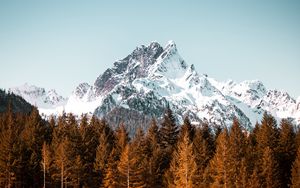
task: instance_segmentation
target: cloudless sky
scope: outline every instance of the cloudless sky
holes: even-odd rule
[[[138,46],[143,44],[147,45],[152,41],[157,41],[164,46],[168,40],[174,40],[177,45],[179,52],[188,64],[194,64],[198,73],[205,73],[218,80],[232,79],[238,81],[250,79],[260,79],[269,90],[275,88],[287,91],[294,97],[300,96],[300,0],[238,0],[234,1],[216,0],[209,1],[157,0],[148,1],[134,0],[123,1],[111,0],[107,1],[73,0],[53,0],[49,1],[29,0],[1,0],[0,5],[0,88],[6,88],[27,83],[48,88],[54,88],[60,93],[66,96],[70,94],[80,82],[86,82],[93,84],[97,77],[113,64],[115,60],[124,58]]]

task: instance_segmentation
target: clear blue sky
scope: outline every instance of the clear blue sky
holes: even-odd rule
[[[66,96],[81,82],[93,83],[98,75],[111,66],[115,60],[123,58],[131,52],[136,46],[149,43],[154,40],[164,45],[169,40],[175,40],[180,53],[188,64],[194,64],[199,73],[206,73],[211,77],[221,80],[232,79],[238,81],[249,79],[258,79],[263,81],[268,88],[276,88],[288,91],[294,97],[300,96],[300,1],[280,0],[245,0],[227,1],[223,0],[201,1],[165,0],[143,1],[139,0],[133,1],[101,1],[53,0],[49,1],[29,0],[1,0],[0,8],[0,87],[5,88],[22,84],[26,82],[48,88],[54,88]]]

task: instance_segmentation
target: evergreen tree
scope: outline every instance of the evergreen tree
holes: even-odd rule
[[[114,142],[113,134],[109,127],[106,124],[104,125],[108,127],[102,130],[99,136],[99,144],[96,150],[96,157],[94,165],[94,169],[96,170],[97,176],[98,177],[96,182],[100,182],[99,183],[101,187],[103,184],[103,180],[106,175],[106,174],[108,167],[108,163],[111,152],[113,148]]]
[[[279,168],[278,163],[275,158],[274,153],[270,148],[271,147],[266,147],[266,148],[263,155],[263,161],[262,166],[263,172],[262,170],[263,183],[263,187],[270,188],[277,187],[281,187],[279,177]]]
[[[278,163],[279,157],[278,152],[279,154],[279,132],[275,118],[265,112],[263,116],[263,118],[255,136],[256,136],[256,142],[257,142],[254,153],[252,154],[251,154],[253,158],[254,165],[257,169],[258,175],[262,178],[262,182],[265,182],[264,178],[265,176],[263,171],[265,170],[264,163],[266,148],[270,148],[267,150],[270,150],[273,156],[276,161],[274,164],[279,165]],[[277,172],[276,176],[279,180],[280,178],[280,174],[278,174],[280,169],[279,170],[277,166]]]
[[[193,141],[194,147],[194,151],[195,159],[197,166],[197,176],[194,176],[195,179],[194,182],[197,182],[199,187],[207,187],[207,181],[203,180],[205,179],[204,174],[207,167],[211,158],[212,158],[215,150],[214,141],[213,134],[212,136],[211,130],[207,124],[202,124],[201,128],[197,128],[195,132],[195,136]]]
[[[260,177],[257,167],[256,169],[255,167],[249,181],[249,184],[248,184],[250,188],[258,188],[262,187],[261,179],[261,175]]]
[[[80,160],[82,164],[82,175],[81,179],[84,186],[91,187],[94,183],[93,181],[95,176],[93,168],[94,166],[96,155],[96,149],[99,143],[99,139],[96,131],[96,127],[93,126],[93,124],[88,124],[88,120],[86,115],[83,115],[79,126],[80,128],[79,135],[80,139],[77,139],[78,144],[75,144],[81,146],[79,147],[78,156],[79,154],[81,158]]]
[[[55,161],[54,161],[56,169],[56,172],[52,174],[53,178],[60,181],[61,188],[65,187],[66,186],[71,182],[72,182],[71,177],[72,169],[74,166],[74,162],[75,158],[72,147],[71,143],[68,138],[65,138],[58,146],[58,147],[55,151]]]
[[[266,147],[268,147],[273,150],[276,151],[277,151],[279,134],[276,121],[274,117],[270,115],[265,112],[262,120],[260,129],[258,131],[257,136],[258,148],[262,155]]]
[[[300,128],[299,125],[296,131],[295,141],[296,149],[297,151],[300,146]]]
[[[23,145],[19,138],[20,129],[18,131],[17,126],[12,113],[12,112],[10,107],[9,110],[7,114],[6,115],[6,124],[5,128],[7,129],[1,131],[0,136],[0,186],[9,188],[17,186],[18,183],[20,187],[23,183],[21,177],[20,177],[22,169],[22,162],[23,162],[20,157],[22,157],[21,149]]]
[[[160,142],[163,148],[167,148],[175,146],[175,145],[177,141],[179,130],[177,124],[176,126],[176,121],[174,116],[171,110],[168,108],[166,111],[160,130]]]
[[[26,152],[28,157],[27,160],[27,166],[26,170],[28,175],[27,178],[28,184],[33,185],[33,187],[38,187],[41,185],[42,181],[42,170],[40,165],[42,160],[42,153],[41,153],[44,140],[45,140],[45,133],[46,129],[44,121],[42,119],[39,114],[38,110],[34,107],[32,111],[30,114],[27,119],[25,124],[25,128],[22,132],[21,139],[25,142],[27,151]]]
[[[118,168],[119,176],[118,183],[118,187],[122,188],[122,187],[126,188],[135,187],[145,187],[145,182],[143,182],[143,174],[144,170],[140,164],[139,158],[134,151],[134,148],[130,148],[132,144],[128,144],[123,151],[120,160],[118,164]]]
[[[172,158],[172,154],[177,142],[179,130],[177,125],[176,124],[175,118],[172,113],[172,111],[168,108],[165,115],[160,129],[160,144],[162,151],[160,167],[160,171],[162,175],[163,174],[165,170],[169,168],[170,162]]]
[[[108,164],[107,171],[105,175],[104,182],[104,187],[106,187],[113,188],[118,187],[119,176],[118,169],[118,163],[120,159],[122,153],[127,145],[129,141],[129,139],[127,131],[124,124],[120,124],[118,128],[116,129],[115,134],[116,141],[111,152],[108,160]]]
[[[45,188],[46,186],[46,178],[49,168],[50,164],[52,161],[50,154],[50,149],[49,145],[46,144],[46,142],[43,143],[42,152],[42,159],[41,163],[43,171],[43,187]]]
[[[248,168],[247,168],[248,166],[247,162],[245,158],[242,158],[241,165],[239,171],[239,177],[237,177],[237,179],[233,182],[235,182],[234,186],[238,188],[240,187],[243,188],[249,187],[249,179]]]
[[[247,152],[246,158],[248,169],[249,170],[247,170],[249,174],[253,174],[253,171],[255,167],[258,163],[257,161],[260,160],[261,156],[259,150],[258,151],[257,137],[259,136],[257,136],[260,129],[260,126],[257,122],[253,130],[251,131],[246,139],[246,146],[247,144],[246,150],[246,154]],[[257,171],[259,170],[257,169],[256,169]]]
[[[280,129],[279,144],[279,153],[280,155],[279,162],[281,173],[281,177],[282,185],[285,187],[289,187],[287,186],[291,184],[290,180],[291,178],[291,170],[292,164],[295,159],[296,153],[295,138],[295,134],[294,130],[293,125],[289,120],[283,119],[280,124],[281,130]]]
[[[293,188],[299,188],[300,186],[300,148],[298,148],[297,152],[297,156],[295,161],[293,162],[292,171],[291,186]]]
[[[241,169],[242,165],[242,161],[244,161],[244,168],[246,168],[246,163],[244,159],[245,159],[246,153],[245,137],[240,125],[237,119],[235,118],[232,125],[229,133],[228,152],[228,161],[227,159],[228,167],[228,179],[229,179],[228,183],[229,187],[234,187],[234,185],[238,185],[239,183]]]
[[[229,187],[229,181],[228,162],[228,146],[229,148],[228,141],[228,133],[227,129],[224,129],[218,137],[216,142],[217,142],[216,152],[214,156],[210,162],[209,171],[210,169],[210,174],[212,182],[212,186],[215,187],[223,186],[224,187]]]
[[[156,147],[159,142],[160,142],[159,133],[159,129],[157,123],[155,119],[153,119],[147,133],[147,139],[153,147]]]
[[[147,169],[147,187],[151,188],[152,187],[158,187],[162,185],[162,173],[159,165],[163,163],[161,159],[162,152],[161,148],[159,144],[159,132],[157,124],[155,120],[152,120],[151,126],[148,130],[145,140],[145,148],[144,148],[146,156],[146,161],[148,166],[144,168]]]
[[[70,172],[71,179],[70,177],[71,181],[70,183],[74,186],[72,187],[76,187],[78,188],[82,187],[82,179],[84,171],[84,168],[80,155],[77,155],[75,158],[73,163],[74,165],[71,169],[71,174]]]
[[[116,146],[119,147],[120,153],[124,150],[126,146],[129,141],[129,138],[128,133],[126,129],[124,124],[122,122],[116,130],[116,137],[117,141]]]
[[[195,127],[191,125],[190,121],[187,115],[184,120],[184,122],[182,126],[181,127],[179,134],[179,140],[183,140],[183,139],[186,133],[187,135],[188,133],[188,136],[191,142],[192,141],[193,141],[195,134]]]
[[[119,153],[114,147],[113,149],[110,156],[108,160],[108,164],[107,171],[106,171],[103,184],[105,188],[118,188],[119,176],[119,175],[118,171],[117,166],[119,159]]]
[[[196,184],[194,176],[195,176],[197,171],[197,167],[194,152],[193,145],[190,140],[190,136],[187,131],[187,133],[183,136],[183,140],[181,140],[178,144],[178,150],[174,152],[174,155],[172,160],[171,163],[169,171],[169,175],[166,176],[166,180],[168,183],[169,187],[176,187],[180,188],[187,187],[185,188],[191,187],[195,187]]]

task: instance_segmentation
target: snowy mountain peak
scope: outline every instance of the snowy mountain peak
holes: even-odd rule
[[[292,106],[296,105],[296,100],[294,99],[286,92],[275,90],[269,90],[265,96],[262,99],[260,103],[260,106],[265,108],[269,110],[270,111],[276,111],[280,110],[281,111],[285,111],[292,110]]]
[[[38,97],[44,95],[46,92],[44,88],[39,87],[26,83],[22,85],[17,87],[10,88],[9,91],[15,93],[17,95],[22,95],[22,94],[33,97]]]
[[[28,102],[33,105],[35,105],[40,108],[54,108],[65,104],[67,99],[57,94],[57,92],[53,89],[47,91],[43,88],[32,85],[26,83],[22,85],[21,86],[9,88],[8,90],[13,93],[22,97]]]
[[[168,41],[164,49],[166,51],[177,51],[176,45],[174,41],[173,40],[169,40],[171,41]]]
[[[215,86],[211,84],[207,76],[199,76],[195,69],[194,65],[189,66],[179,54],[174,41],[169,41],[163,49],[158,43],[154,42],[147,46],[143,46],[138,47],[127,57],[114,63],[113,68],[106,70],[103,74],[99,76],[95,83],[96,92],[95,95],[101,99],[98,106],[95,110],[95,114],[102,117],[118,108],[129,109],[143,114],[149,117],[162,117],[166,106],[170,106],[174,111],[179,122],[183,119],[181,115],[189,115],[193,121],[207,121],[211,123],[221,124],[226,125],[237,115],[242,122],[248,129],[250,125],[249,119],[235,106],[226,100],[224,96]],[[230,115],[229,121],[225,122],[226,117],[229,112]]]
[[[220,82],[212,78],[205,74],[198,74],[193,64],[188,65],[180,55],[174,41],[170,41],[163,47],[157,42],[152,42],[148,45],[142,45],[135,48],[128,56],[113,63],[113,66],[99,75],[93,85],[86,83],[82,83],[78,85],[66,103],[59,108],[54,107],[61,101],[65,101],[54,90],[46,91],[42,88],[36,88],[27,84],[22,87],[24,91],[20,92],[24,98],[41,108],[46,104],[55,108],[46,112],[51,113],[60,112],[64,109],[67,112],[71,112],[77,115],[84,113],[93,114],[99,117],[105,117],[107,120],[116,125],[122,121],[130,125],[135,125],[138,123],[145,125],[154,117],[161,119],[167,106],[172,109],[178,122],[183,123],[183,116],[189,116],[192,122],[196,123],[203,122],[225,126],[230,126],[232,122],[233,118],[237,117],[240,121],[244,128],[249,129],[258,121],[260,121],[264,111],[268,111],[277,118],[285,118],[289,117],[294,118],[297,123],[300,124],[300,96],[296,101],[285,92],[274,90],[268,91],[261,81],[256,80],[244,81],[239,83],[232,80]],[[38,98],[42,103],[36,102]]]
[[[154,77],[156,76],[161,77],[159,76],[164,76],[170,79],[178,79],[184,76],[185,73],[188,67],[188,66],[178,52],[175,43],[171,40],[166,46],[161,54],[157,59],[155,64],[150,68],[150,73],[152,73]]]
[[[57,94],[57,92],[53,89],[52,89],[48,91],[44,100],[45,103],[55,106],[57,106],[65,104],[66,100],[65,98]]]
[[[160,50],[158,49],[162,48],[160,44],[158,42],[154,41],[150,43],[148,47],[150,50],[155,51]]]
[[[79,98],[83,98],[83,97],[91,87],[88,83],[80,83],[76,88],[74,92],[73,91],[74,95],[75,95]]]
[[[296,100],[291,97],[287,92],[278,90],[269,90],[266,95],[266,97],[271,99],[273,101],[279,101],[285,103],[296,103]]]

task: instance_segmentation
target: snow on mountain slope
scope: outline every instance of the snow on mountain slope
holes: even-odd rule
[[[63,97],[57,94],[57,92],[53,89],[52,89],[48,91],[43,88],[32,85],[29,85],[28,83],[24,83],[26,84],[17,87],[13,87],[8,89],[9,92],[13,92],[13,93],[22,97],[27,101],[33,105],[35,105],[40,108],[52,108],[64,105],[66,101],[67,100]]]
[[[189,115],[192,121],[206,121],[212,124],[227,125],[231,124],[234,117],[238,117],[247,129],[252,125],[249,120],[242,111],[229,101],[225,97],[218,89],[211,84],[206,76],[200,76],[195,70],[194,65],[188,66],[179,54],[174,42],[170,41],[163,49],[158,43],[154,42],[147,46],[142,46],[137,48],[127,57],[114,63],[114,66],[106,71],[98,77],[93,87],[93,96],[98,99],[99,106],[95,110],[95,114],[100,117],[104,116],[114,109],[120,107],[133,110],[150,117],[154,116],[160,118],[163,114],[166,107],[170,106],[175,113],[178,121],[182,123],[184,115]],[[66,109],[68,109],[68,102]]]
[[[257,80],[247,80],[240,83],[237,83],[231,80],[229,80],[225,82],[219,82],[212,78],[208,79],[226,96],[230,96],[252,107],[255,107],[260,100],[264,95],[266,95],[267,91],[263,83]]]
[[[179,124],[183,121],[184,116],[189,116],[192,122],[206,122],[223,126],[230,126],[234,117],[237,117],[246,129],[250,129],[255,123],[260,121],[264,111],[268,111],[277,118],[285,118],[289,117],[294,118],[297,123],[300,124],[300,96],[296,101],[285,92],[274,90],[267,90],[263,83],[257,80],[245,81],[238,83],[231,80],[224,82],[220,82],[205,75],[198,74],[193,65],[188,65],[179,54],[176,45],[173,41],[169,41],[165,47],[156,42],[152,42],[148,46],[142,45],[136,48],[133,52],[123,59],[116,61],[113,66],[105,71],[98,77],[93,85],[86,83],[82,83],[77,86],[67,101],[57,95],[55,91],[46,91],[41,88],[33,88],[27,85],[20,89],[20,95],[32,104],[36,104],[46,114],[66,112],[71,112],[77,115],[84,113],[93,114],[99,117],[104,117],[109,116],[109,119],[118,122],[132,123],[134,117],[130,117],[130,114],[140,114],[140,117],[147,117],[142,120],[137,122],[144,122],[154,117],[161,119],[167,106],[169,106],[174,112]],[[128,119],[125,120],[121,119],[127,116],[121,113],[128,113]],[[19,92],[17,88],[15,92]]]
[[[77,86],[75,90],[69,98],[65,106],[65,111],[69,113],[70,112],[79,115],[86,113],[91,114],[93,114],[94,110],[100,105],[102,100],[102,96],[96,96],[94,87],[89,85],[88,83],[82,83]]]
[[[296,118],[297,108],[296,100],[291,97],[290,96],[288,93],[280,91],[274,90],[269,90],[266,95],[262,97],[258,106],[267,111],[270,112],[275,116],[279,118],[284,118],[289,117]]]
[[[240,83],[237,83],[231,80],[224,82],[219,82],[212,78],[210,80],[217,88],[221,90],[223,94],[227,96],[228,99],[241,109],[247,116],[251,120],[252,124],[260,120],[262,116],[264,111],[266,111],[270,113],[278,119],[287,118],[293,118],[297,124],[300,124],[300,108],[297,108],[297,101],[290,96],[287,92],[276,90],[267,90],[263,84],[263,83],[257,80],[244,81]]]

